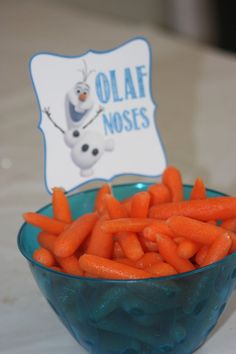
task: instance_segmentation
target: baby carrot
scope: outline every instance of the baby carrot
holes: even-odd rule
[[[60,234],[55,242],[54,249],[54,254],[58,257],[69,257],[75,252],[91,231],[94,225],[97,220],[97,213],[90,213],[82,216],[72,223],[70,227]]]
[[[132,197],[128,197],[130,198],[127,198],[121,201],[121,203],[125,209],[127,213],[127,215],[131,216],[130,215],[131,211],[131,207]]]
[[[188,260],[180,257],[179,256],[177,252],[177,247],[175,243],[169,236],[161,234],[157,234],[156,236],[157,244],[158,242],[159,251],[164,260],[172,266],[179,272],[185,272],[194,270],[195,268],[192,263]]]
[[[54,270],[61,272],[63,272],[61,267],[57,266],[48,267],[51,269]]]
[[[187,216],[196,219],[204,221],[212,220],[223,220],[231,218],[236,217],[236,197],[215,197],[213,198],[209,198],[202,200],[190,200],[172,203],[167,203],[151,207],[149,215],[152,218],[162,219],[166,219],[174,215],[178,215]]]
[[[117,219],[127,217],[127,212],[125,208],[114,196],[110,194],[106,194],[104,197],[104,200],[105,206],[111,219]]]
[[[42,247],[48,250],[53,253],[54,245],[55,241],[57,238],[57,236],[47,233],[43,231],[39,233],[38,237],[38,241],[41,246]]]
[[[157,276],[158,277],[168,276],[172,275],[177,274],[177,272],[174,267],[169,264],[170,263],[162,262],[158,262],[160,263],[153,264],[146,268],[145,270]]]
[[[104,232],[101,228],[101,223],[108,218],[102,217],[96,222],[96,223],[93,229],[88,245],[86,252],[86,253],[95,255],[100,256],[106,258],[111,258],[113,249],[113,241],[112,234],[110,233]]]
[[[40,228],[44,231],[53,234],[59,234],[65,230],[68,225],[66,223],[56,220],[45,215],[40,214],[33,212],[28,212],[23,214],[23,216],[26,222],[35,226],[36,227]]]
[[[205,258],[202,264],[201,265],[202,267],[211,264],[220,260],[225,257],[228,253],[230,249],[232,242],[230,235],[227,232],[220,234],[209,248]]]
[[[124,253],[126,257],[134,261],[135,261],[141,258],[144,254],[142,247],[136,234],[131,232],[124,232],[116,235],[116,238],[120,244]]]
[[[143,231],[144,228],[154,222],[155,222],[155,219],[147,218],[122,218],[120,219],[108,220],[103,222],[101,226],[101,227],[104,231],[113,233],[122,232],[139,232]]]
[[[178,202],[183,200],[183,186],[182,179],[180,171],[176,168],[172,166],[170,166],[165,169],[165,170],[162,177],[163,182],[168,188],[171,194],[171,200],[174,202]]]
[[[173,239],[176,244],[179,244],[186,240],[184,237],[180,236],[176,237],[173,238]]]
[[[230,236],[232,241],[232,246],[231,244],[230,252],[228,253],[232,253],[236,251],[236,233],[233,232],[229,230],[228,229],[227,231]],[[226,229],[221,228],[224,230],[226,230]]]
[[[196,254],[195,257],[195,262],[199,265],[201,266],[204,261],[205,258],[208,252],[208,250],[209,246],[205,245],[203,245]]]
[[[200,247],[198,244],[192,241],[188,240],[185,240],[179,244],[177,248],[177,252],[180,257],[185,259],[189,259],[193,257],[199,249]]]
[[[167,222],[169,226],[176,235],[185,237],[188,239],[199,243],[208,245],[214,242],[216,238],[223,232],[223,229],[214,225],[203,222],[186,217],[182,216],[172,216]]]
[[[222,222],[221,227],[230,231],[235,232],[236,232],[236,218],[230,218],[232,219],[228,219]]]
[[[116,262],[132,266],[132,267],[136,267],[136,262],[128,258],[119,258],[115,260]],[[138,266],[137,268],[139,268]]]
[[[150,194],[151,199],[150,204],[153,205],[160,204],[164,203],[171,202],[171,196],[170,192],[168,188],[165,184],[161,183],[156,183],[156,184],[149,186],[148,191]]]
[[[66,223],[70,223],[72,222],[72,218],[71,214],[70,207],[68,200],[65,194],[63,189],[55,187],[54,189],[53,187],[52,200],[53,211],[54,217],[55,219]]]
[[[84,254],[79,258],[79,263],[81,267],[84,271],[94,275],[101,278],[114,279],[136,279],[147,278],[151,277],[151,274],[147,272],[128,265],[119,263],[115,261],[111,260],[105,258],[92,255]]]
[[[104,197],[108,194],[111,194],[111,188],[109,184],[104,184],[99,190],[97,193],[95,201],[95,210],[100,214],[104,211],[105,207]]]
[[[162,233],[172,237],[174,237],[174,233],[173,232],[167,224],[166,221],[161,220],[157,220],[150,225],[146,227],[145,228],[143,231],[143,236],[147,239],[151,241],[155,241],[156,240],[155,235],[158,233]]]
[[[57,257],[57,261],[60,265],[63,271],[64,271],[69,274],[80,276],[84,275],[83,274],[83,272],[79,264],[79,262],[76,256],[74,255],[71,256],[63,258]]]
[[[204,199],[206,198],[206,191],[205,186],[201,178],[197,178],[195,181],[193,188],[191,192],[190,197],[191,200]]]
[[[139,268],[143,269],[148,267],[159,262],[163,261],[163,260],[160,254],[156,252],[146,252],[140,259],[136,261],[136,267]]]
[[[46,249],[42,248],[38,248],[40,249],[35,250],[33,254],[33,259],[38,262],[42,264],[47,267],[50,267],[55,265],[56,263],[56,261],[52,253]]]
[[[112,258],[115,259],[125,258],[125,255],[122,248],[121,247],[118,241],[114,241],[113,247],[113,251]]]
[[[208,245],[213,243],[218,236],[226,231],[221,227],[204,222],[203,222],[186,217],[180,216],[172,216],[167,222],[170,227],[175,234],[181,235],[193,241],[204,244]],[[236,235],[233,231],[228,231],[232,241],[230,252],[231,253],[236,251]]]
[[[143,239],[143,242],[139,242],[141,243],[143,248],[145,252],[157,252],[158,250],[158,246],[156,242],[150,241],[149,240],[144,238],[145,237],[141,237],[138,239]]]
[[[213,225],[217,225],[217,221],[215,220],[210,220],[206,222]]]
[[[131,208],[130,217],[133,218],[146,218],[148,214],[150,201],[150,195],[148,192],[144,191],[142,192],[137,193],[132,197],[131,204]]]

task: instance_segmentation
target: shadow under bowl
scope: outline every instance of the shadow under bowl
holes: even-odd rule
[[[87,278],[61,273],[47,268],[32,260],[32,254],[39,246],[37,239],[39,229],[24,223],[18,234],[18,246],[23,256],[27,259],[33,275],[42,293],[61,321],[77,341],[91,354],[154,354],[164,353],[177,354],[190,354],[202,345],[215,326],[226,305],[231,294],[236,284],[236,252],[214,264],[191,272],[166,277],[135,280],[112,280]],[[87,212],[92,212],[97,189],[79,193],[69,197],[70,203],[74,219]],[[150,184],[145,182],[132,184],[113,186],[114,194],[118,199],[126,198],[139,191],[146,190]],[[40,210],[41,214],[52,216],[52,206],[48,205]],[[207,195],[211,197],[220,196],[224,194],[211,190],[207,190]],[[192,186],[184,185],[185,198],[188,199]]]

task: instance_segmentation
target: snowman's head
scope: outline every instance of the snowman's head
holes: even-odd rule
[[[77,82],[74,86],[68,93],[68,98],[70,103],[74,106],[77,111],[81,111],[91,109],[93,105],[93,101],[90,92],[90,87],[87,83],[83,82]]]
[[[85,102],[89,97],[90,92],[90,88],[88,84],[85,82],[79,82],[75,84],[74,89],[74,93],[77,97],[78,101],[83,102]]]

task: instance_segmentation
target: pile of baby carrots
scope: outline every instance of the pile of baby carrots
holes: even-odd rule
[[[54,188],[52,195],[53,217],[49,217],[38,213],[30,212],[24,214],[25,221],[41,229],[38,235],[39,248],[33,253],[33,259],[47,267],[62,272],[79,276],[113,279],[136,279],[166,276],[195,270],[213,263],[236,251],[236,197],[207,197],[204,183],[200,178],[196,178],[189,200],[184,200],[182,176],[177,167],[170,166],[164,171],[161,182],[152,185],[145,191],[141,191],[124,200],[120,201],[115,198],[110,185],[104,184],[97,193],[93,212],[80,216],[77,220],[72,220],[69,202],[62,188]]]

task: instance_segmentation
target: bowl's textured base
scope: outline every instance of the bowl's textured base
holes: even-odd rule
[[[177,280],[165,280],[161,282],[152,281],[128,283],[123,282],[119,284],[103,283],[99,284],[95,281],[87,280],[81,281],[73,278],[69,279],[54,273],[48,272],[31,265],[32,271],[36,280],[49,303],[67,328],[77,341],[91,353],[96,354],[155,354],[163,353],[182,354],[190,354],[202,343],[213,329],[229,298],[235,285],[236,273],[229,261],[224,264],[213,269]]]

